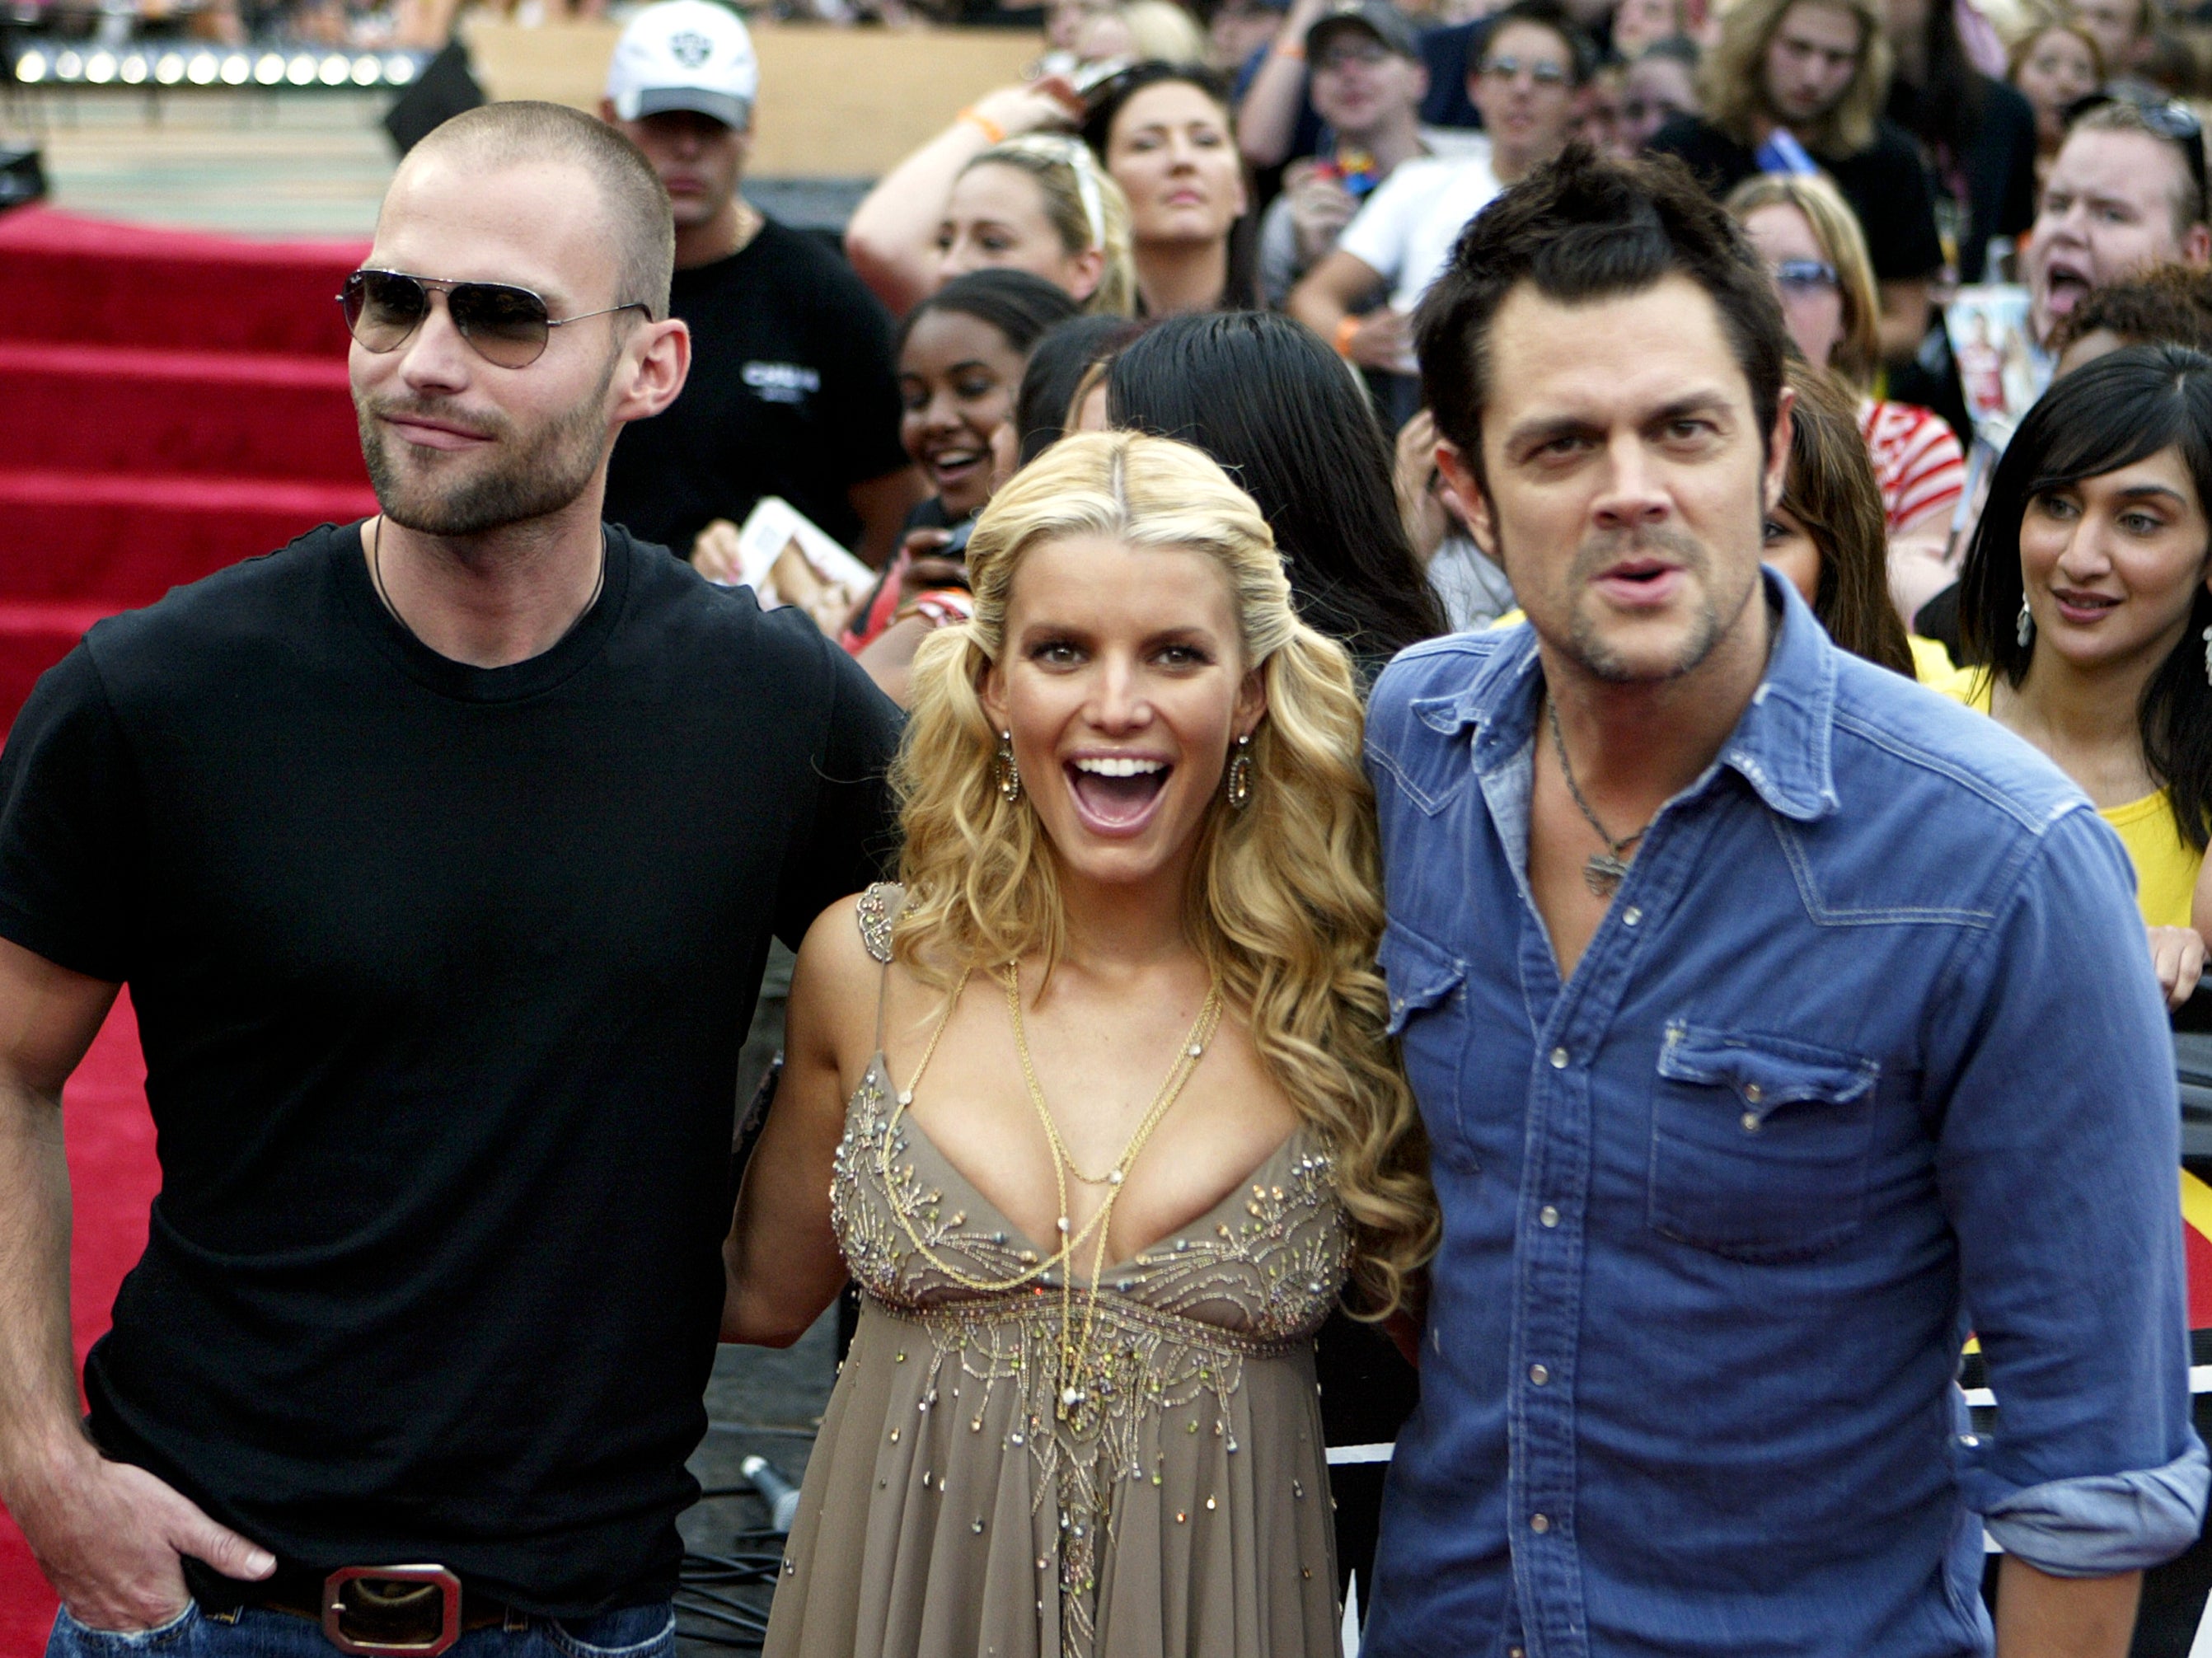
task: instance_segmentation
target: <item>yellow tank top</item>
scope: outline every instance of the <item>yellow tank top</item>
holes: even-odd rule
[[[2168,793],[2164,788],[2140,799],[2100,811],[2100,816],[2118,833],[2132,860],[2137,881],[2139,907],[2147,926],[2185,926],[2191,924],[2192,900],[2203,855],[2183,839],[2173,817]],[[1985,671],[1954,666],[1940,645],[1917,637],[1911,640],[1917,676],[1923,684],[1986,715],[1991,710],[1991,687]]]

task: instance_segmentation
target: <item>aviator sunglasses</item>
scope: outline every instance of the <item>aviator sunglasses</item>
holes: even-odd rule
[[[398,349],[421,325],[430,310],[430,289],[445,291],[448,313],[454,328],[478,355],[495,366],[518,370],[533,364],[546,350],[551,329],[590,318],[636,309],[651,313],[645,302],[633,301],[566,318],[552,318],[542,296],[522,287],[501,283],[428,278],[386,270],[361,269],[349,275],[339,300],[349,334],[366,349],[380,355]]]

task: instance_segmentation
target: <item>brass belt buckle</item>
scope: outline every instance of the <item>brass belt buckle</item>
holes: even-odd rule
[[[463,1585],[456,1574],[438,1564],[346,1566],[331,1571],[325,1582],[321,1628],[326,1637],[339,1651],[365,1658],[436,1658],[455,1644],[460,1635]],[[429,1633],[434,1614],[436,1633]],[[410,1625],[423,1631],[418,1637]]]

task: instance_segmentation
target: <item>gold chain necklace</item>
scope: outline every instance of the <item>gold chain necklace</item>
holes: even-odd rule
[[[1079,1232],[1066,1238],[1060,1248],[1009,1279],[994,1280],[969,1274],[942,1258],[918,1233],[907,1210],[892,1195],[888,1205],[916,1252],[949,1279],[972,1292],[999,1295],[1030,1283],[1071,1258],[1073,1251],[1097,1224],[1097,1218]],[[913,1096],[971,975],[963,969],[906,1089],[895,1091],[893,1108],[884,1126],[879,1145],[878,1169],[888,1195],[894,1190],[890,1159],[898,1121],[912,1102]],[[1065,1218],[1065,1190],[1060,1191],[1059,1212]]]
[[[1073,1272],[1062,1270],[1059,1419],[1065,1420],[1088,1400],[1085,1376],[1094,1335],[1109,1219],[1127,1173],[1196,1068],[1219,1021],[1223,999],[1218,981],[1212,982],[1195,1022],[1176,1053],[1168,1076],[1111,1169],[1104,1176],[1085,1176],[1077,1170],[1065,1146],[1036,1078],[1027,1042],[1021,1006],[1018,965],[1009,964],[1004,975],[1010,1016],[1026,1087],[1054,1155],[1059,1229],[1072,1250],[1079,1235],[1070,1236],[1066,1199],[1066,1176],[1107,1187],[1105,1198],[1082,1234],[1095,1234],[1080,1341],[1074,1337]]]
[[[1088,1400],[1082,1377],[1093,1340],[1106,1242],[1113,1207],[1129,1169],[1194,1071],[1219,1023],[1223,1005],[1219,983],[1215,981],[1160,1090],[1109,1175],[1089,1182],[1108,1187],[1107,1195],[1096,1214],[1079,1229],[1072,1229],[1067,1212],[1067,1175],[1075,1172],[1035,1076],[1021,1011],[1018,967],[1009,963],[1003,975],[1018,1052],[1029,1095],[1053,1151],[1059,1248],[1011,1278],[994,1280],[968,1273],[941,1257],[920,1235],[908,1211],[892,1195],[889,1205],[906,1236],[919,1254],[950,1280],[976,1294],[1002,1294],[1037,1280],[1057,1266],[1061,1269],[1060,1375],[1057,1413],[1062,1421]],[[878,1142],[878,1170],[888,1196],[893,1192],[891,1156],[897,1127],[963,993],[972,970],[963,969],[905,1090],[896,1090]],[[1089,1287],[1080,1340],[1075,1335],[1072,1263],[1075,1252],[1086,1239],[1092,1242]]]

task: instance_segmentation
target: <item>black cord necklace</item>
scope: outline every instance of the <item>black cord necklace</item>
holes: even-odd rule
[[[1582,794],[1572,771],[1553,701],[1547,697],[1546,710],[1549,730],[1569,793],[1588,823],[1608,849],[1590,854],[1583,866],[1585,883],[1594,896],[1609,901],[1628,872],[1629,862],[1622,856],[1649,830],[1650,823],[1620,839],[1613,837]]]
[[[382,605],[398,625],[420,642],[421,635],[407,623],[391,598],[380,574],[380,544],[383,515],[379,513],[373,526],[370,561],[373,587]],[[603,593],[609,556],[609,543],[603,525],[601,555],[594,585],[584,604],[558,637],[544,648],[549,651],[556,647],[575,631],[585,617],[591,613]]]

